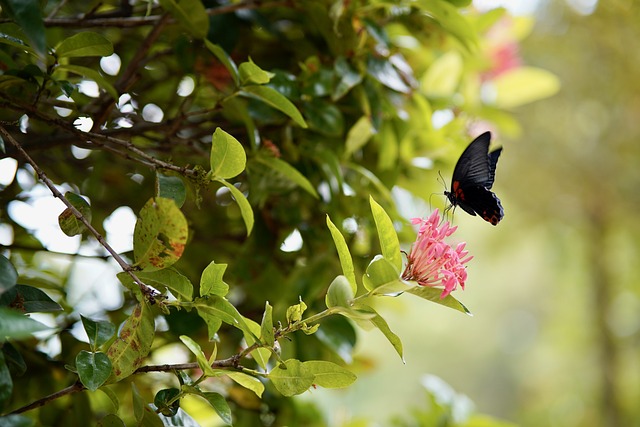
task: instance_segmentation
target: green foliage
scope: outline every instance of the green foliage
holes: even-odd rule
[[[93,32],[83,32],[74,35],[61,41],[55,48],[55,53],[58,58],[69,58],[78,57],[97,56],[101,57],[113,54],[113,47],[110,41],[101,34]]]
[[[470,2],[437,0],[378,2],[302,1],[262,4],[161,0],[158,6],[107,1],[94,10],[77,2],[50,4],[2,0],[2,9],[13,22],[0,24],[0,107],[0,134],[5,147],[2,156],[20,159],[20,174],[42,180],[52,193],[73,205],[58,215],[61,231],[80,240],[82,254],[101,246],[123,271],[104,278],[120,282],[119,303],[108,306],[107,288],[92,289],[93,305],[86,305],[76,290],[93,284],[73,274],[48,252],[40,234],[24,227],[4,209],[13,201],[31,202],[33,186],[27,179],[16,180],[3,189],[0,222],[13,230],[13,242],[0,256],[0,391],[0,403],[6,415],[42,397],[47,408],[28,414],[50,426],[71,417],[103,425],[196,425],[196,418],[216,416],[228,425],[319,425],[305,418],[317,411],[289,398],[317,387],[341,389],[357,381],[350,365],[358,327],[379,330],[403,360],[403,345],[376,304],[381,299],[414,295],[468,314],[466,307],[451,295],[440,299],[441,290],[402,280],[402,246],[412,239],[413,232],[395,206],[391,189],[405,189],[413,198],[427,200],[436,182],[434,173],[413,160],[426,157],[450,166],[449,148],[469,141],[465,129],[478,120],[494,118],[496,127],[514,123],[502,109],[552,94],[557,89],[552,76],[539,70],[523,69],[494,83],[499,93],[493,104],[480,99],[481,81],[494,67],[482,46],[489,26],[476,12],[459,9]],[[54,311],[61,351],[55,356],[68,370],[42,358],[34,332],[50,329],[25,314]],[[116,208],[127,206],[138,213],[128,249],[113,248],[119,226],[108,226]],[[157,357],[173,357],[175,345],[190,350],[190,362],[153,365]],[[79,321],[88,335],[88,344],[66,332]],[[434,111],[451,111],[451,122],[432,124]],[[207,402],[204,416],[187,404],[193,396]],[[284,240],[300,235],[300,247],[286,253]],[[75,383],[67,401],[47,398]],[[77,31],[74,26],[106,26],[105,32]],[[167,372],[157,382],[146,379],[151,371]],[[62,195],[53,183],[71,187]],[[91,118],[89,131],[78,123]],[[532,81],[536,91],[521,89]],[[16,425],[31,418],[11,418]]]

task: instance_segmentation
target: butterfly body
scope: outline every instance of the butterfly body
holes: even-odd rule
[[[490,191],[494,181],[496,167],[502,148],[489,152],[489,146],[491,138],[490,132],[485,132],[472,141],[460,157],[454,169],[451,186],[451,191],[444,192],[453,207],[458,206],[468,213],[473,216],[478,215],[493,225],[497,225],[504,215],[503,209],[500,200],[494,193]]]

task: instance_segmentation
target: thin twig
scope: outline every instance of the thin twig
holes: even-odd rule
[[[9,414],[18,414],[26,412],[30,410],[38,408],[45,405],[49,402],[64,396],[76,393],[86,389],[78,379],[74,384],[59,391],[51,394],[43,398],[39,399],[35,401],[30,404],[24,406],[13,411]]]
[[[14,100],[9,100],[5,97],[9,102],[0,102],[0,106],[6,105],[10,107],[16,107],[28,113],[30,117],[35,118],[56,126],[74,135],[84,142],[90,141],[90,144],[113,152],[126,158],[143,164],[150,167],[174,171],[186,177],[195,177],[199,173],[194,169],[174,165],[156,158],[137,148],[134,144],[129,141],[120,139],[99,133],[91,132],[85,132],[77,128],[72,124],[60,118],[49,116],[33,107],[19,103]],[[137,158],[115,150],[114,145],[122,147],[139,157]],[[85,145],[85,147],[91,147],[91,145]]]
[[[118,94],[125,93],[134,83],[138,72],[141,66],[143,66],[145,57],[161,33],[164,27],[169,20],[169,14],[164,14],[145,39],[140,47],[136,51],[136,53],[116,83],[115,88]],[[108,96],[108,101],[95,116],[93,127],[93,131],[100,129],[118,100]]]
[[[88,28],[95,27],[109,27],[128,28],[149,25],[153,25],[162,18],[163,15],[140,16],[130,17],[98,17],[87,18],[83,15],[78,17],[68,18],[44,18],[44,26],[51,27]],[[291,6],[291,0],[264,2],[260,1],[250,1],[222,6],[214,8],[206,9],[207,15],[212,16],[220,15],[242,10],[249,10],[263,8],[282,7]],[[9,19],[1,19],[0,24],[13,21]],[[175,23],[176,19],[171,19],[169,23]]]
[[[25,160],[33,167],[41,181],[46,185],[55,197],[60,199],[74,215],[112,256],[124,271],[130,276],[150,302],[153,302],[157,292],[142,282],[133,271],[133,269],[108,243],[104,238],[91,224],[82,214],[55,186],[52,181],[48,178],[44,172],[22,147],[4,127],[0,126],[0,135],[7,141],[12,144]]]

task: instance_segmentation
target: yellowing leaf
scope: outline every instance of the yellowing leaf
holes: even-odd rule
[[[112,365],[112,377],[114,381],[118,381],[131,375],[137,368],[141,366],[145,358],[149,352],[154,338],[155,326],[153,315],[149,306],[145,303],[139,303],[125,322],[117,338],[109,348],[107,353]]]
[[[134,257],[136,261],[136,265],[148,271],[159,270],[169,267],[180,258],[184,250],[188,235],[188,227],[186,219],[175,203],[173,199],[160,198],[158,197],[147,202],[140,212],[134,231]]]
[[[252,391],[260,398],[265,388],[263,383],[258,379],[249,375],[245,374],[241,372],[236,372],[226,371],[225,374],[234,381],[244,387]]]
[[[74,236],[83,232],[86,228],[84,224],[74,214],[70,208],[66,208],[59,216],[58,219],[59,225],[62,231],[68,236]],[[91,210],[89,205],[84,198],[72,192],[68,192],[64,195],[70,203],[77,209],[88,222],[91,222]]]

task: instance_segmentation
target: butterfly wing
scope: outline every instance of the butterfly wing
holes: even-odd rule
[[[472,186],[460,191],[456,200],[457,205],[471,215],[477,214],[485,220],[493,225],[497,225],[504,215],[504,212],[500,201],[496,195],[487,188],[480,186]]]
[[[472,141],[462,154],[456,164],[452,178],[452,188],[456,188],[456,182],[458,182],[458,186],[478,185],[489,189],[492,187],[495,177],[495,171],[498,158],[501,152],[501,148],[489,153],[488,152],[491,136],[490,132],[485,132]]]
[[[488,153],[491,137],[490,132],[485,132],[472,141],[462,154],[454,169],[451,186],[452,192],[445,192],[453,206],[459,206],[468,213],[475,216],[477,214],[495,226],[503,218],[504,214],[500,201],[496,195],[490,191],[494,181],[497,162],[502,150],[501,148]]]

